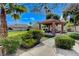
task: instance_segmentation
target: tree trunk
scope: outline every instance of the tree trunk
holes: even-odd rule
[[[6,11],[4,7],[2,8],[1,9],[1,29],[2,35],[1,33],[2,37],[7,37],[7,28],[6,15]]]

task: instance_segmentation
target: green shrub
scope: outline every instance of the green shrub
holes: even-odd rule
[[[75,40],[68,36],[63,34],[64,35],[60,35],[55,37],[55,41],[56,47],[67,49],[71,49],[73,46],[74,44],[75,46]]]
[[[67,31],[71,31],[72,27],[73,27],[73,23],[69,22],[67,23],[66,24]]]
[[[11,54],[16,52],[17,48],[19,48],[21,44],[21,39],[18,37],[7,37],[9,38],[4,38],[6,39],[1,40],[1,44],[4,48],[6,50],[7,54]]]
[[[53,33],[52,35],[49,35],[45,34],[44,36],[50,38],[54,37]]]
[[[22,40],[31,39],[33,38],[33,35],[32,34],[28,32],[28,33],[21,34],[20,36]]]
[[[68,33],[68,34],[71,38],[79,40],[79,33],[75,32],[71,32],[73,33]]]
[[[26,40],[22,42],[22,47],[26,48],[30,48],[37,44],[37,41],[34,39],[26,39]]]
[[[22,40],[22,42],[21,47],[28,48],[30,48],[34,46],[37,42],[37,40],[33,39],[33,37],[32,32],[31,34],[28,30],[28,32],[21,35],[20,36]]]
[[[39,43],[42,36],[43,38],[43,31],[39,30],[31,30],[26,33],[29,33],[33,35],[33,39],[36,39],[38,42]]]

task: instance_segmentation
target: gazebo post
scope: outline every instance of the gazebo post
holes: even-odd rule
[[[41,30],[41,23],[39,23],[39,30]]]
[[[55,35],[55,22],[52,22],[52,34]]]
[[[64,29],[64,27],[63,29],[64,25],[65,24],[61,23],[61,33],[65,32],[63,31]]]
[[[50,25],[48,25],[48,28],[50,32]]]

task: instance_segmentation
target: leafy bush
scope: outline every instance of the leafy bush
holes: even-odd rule
[[[7,53],[7,54],[11,54],[16,52],[17,48],[19,48],[21,44],[21,39],[18,37],[7,37],[9,38],[4,38],[4,39],[0,41],[2,46],[3,46]]]
[[[6,51],[8,53],[6,54],[11,54],[16,52],[19,47],[22,46],[28,48],[35,46],[38,42],[40,42],[41,37],[43,36],[43,32],[39,30],[29,30],[31,31],[21,33],[16,35],[10,36],[9,36],[6,38],[1,38],[0,41],[0,45],[2,45]]]
[[[35,44],[36,46],[37,41],[34,39],[25,39],[27,40],[23,41],[21,46],[25,48],[30,48],[34,46]]]
[[[33,39],[36,39],[39,44],[41,37],[43,37],[43,31],[39,30],[31,30],[26,33],[29,33],[33,35]]]
[[[30,30],[26,33],[24,33],[19,35],[22,40],[22,42],[21,46],[27,48],[33,47],[35,45],[40,42],[41,37],[43,36],[43,32],[39,30]]]
[[[55,41],[56,47],[67,49],[71,49],[73,46],[74,44],[75,46],[75,40],[68,36],[63,34],[64,35],[60,35],[55,37]]]
[[[71,32],[73,33],[68,33],[68,34],[71,38],[79,40],[79,33],[75,32]]]
[[[35,46],[38,42],[40,42],[41,37],[43,36],[43,32],[39,30],[29,30],[31,31],[21,33],[16,35],[10,36],[6,37],[8,38],[4,38],[2,39],[1,37],[0,41],[0,45],[2,45],[6,51],[8,53],[6,54],[11,54],[16,52],[17,50],[21,45],[28,48],[31,47]]]
[[[52,16],[53,18],[54,19],[59,20],[60,16],[59,18],[59,15],[55,14],[47,14],[46,17],[46,19],[51,19]]]
[[[46,35],[45,33],[45,37],[51,38],[55,36],[53,34],[51,35]]]
[[[33,35],[32,34],[28,32],[28,33],[21,34],[20,36],[22,40],[31,39],[33,38]]]
[[[66,24],[67,31],[71,31],[72,27],[73,27],[73,23],[69,22]]]

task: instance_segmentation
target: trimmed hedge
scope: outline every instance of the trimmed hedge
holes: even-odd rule
[[[23,41],[27,39],[32,39],[33,37],[34,36],[30,33],[24,33],[20,35],[20,36]]]
[[[57,36],[55,37],[55,41],[56,47],[57,47],[65,49],[71,49],[75,44],[75,40],[70,37],[67,35],[62,34],[62,35]]]
[[[70,32],[72,33],[68,33],[69,36],[74,39],[79,40],[79,33],[75,32]]]
[[[22,35],[21,34],[22,41],[22,45],[21,46],[25,48],[30,48],[34,46],[39,43],[40,43],[40,40],[43,35],[43,32],[40,30],[29,30],[28,32]]]
[[[25,39],[27,40],[23,41],[21,46],[25,48],[30,48],[36,45],[37,43],[38,42],[34,39]]]
[[[22,47],[29,48],[33,47],[40,42],[41,37],[43,36],[43,32],[39,30],[30,30],[30,31],[16,35],[10,36],[6,38],[1,38],[0,41],[0,45],[2,45],[6,51],[8,53],[6,54],[11,54],[16,52],[19,47]]]
[[[37,40],[38,44],[39,43],[41,38],[44,36],[43,31],[39,30],[31,30],[26,33],[32,34],[32,38]]]

